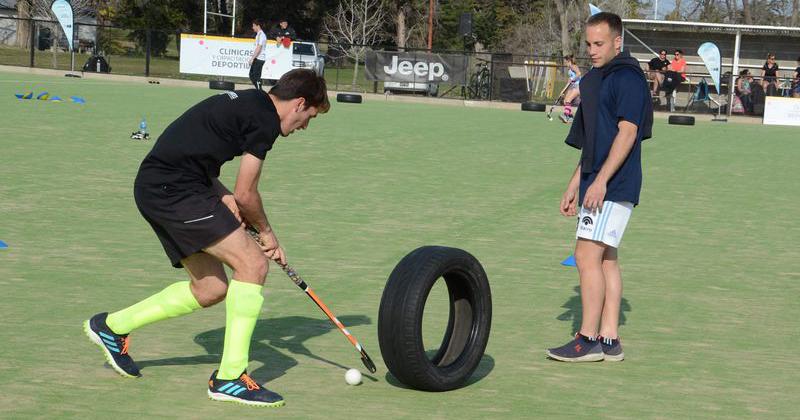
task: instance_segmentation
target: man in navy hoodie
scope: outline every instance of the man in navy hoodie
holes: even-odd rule
[[[570,362],[598,361],[602,360],[621,361],[624,357],[618,334],[618,328],[622,289],[622,283],[617,250],[633,209],[638,203],[642,180],[641,159],[641,141],[651,136],[652,122],[652,106],[647,80],[637,61],[626,52],[621,52],[622,38],[622,20],[615,14],[602,12],[590,17],[586,24],[586,43],[593,67],[583,78],[580,85],[582,101],[566,141],[568,145],[581,149],[581,158],[561,199],[560,212],[565,216],[578,216],[576,236],[575,258],[580,278],[582,310],[582,324],[574,339],[563,346],[549,349],[546,354],[552,359]]]

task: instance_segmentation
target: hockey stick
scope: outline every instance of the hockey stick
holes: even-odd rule
[[[360,352],[362,361],[365,367],[372,373],[376,373],[376,366],[368,355],[365,350],[355,338],[350,333],[314,292],[309,285],[304,282],[294,269],[287,265],[280,266],[293,282],[311,298],[314,302],[328,317],[331,321],[346,337],[355,348]],[[258,231],[250,225],[246,229],[247,233],[257,242],[261,244]]]

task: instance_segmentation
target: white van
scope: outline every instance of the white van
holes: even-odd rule
[[[438,84],[430,83],[406,82],[388,82],[384,82],[384,93],[393,92],[404,92],[423,93],[434,98],[438,93]]]

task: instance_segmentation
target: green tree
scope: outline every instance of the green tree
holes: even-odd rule
[[[165,55],[170,36],[180,30],[186,28],[189,21],[184,8],[186,2],[181,0],[156,1],[126,0],[120,0],[116,14],[115,23],[130,30],[129,39],[135,41],[140,50],[144,51],[146,47],[146,30],[151,29],[151,54],[158,56]]]
[[[335,13],[339,0],[277,0],[266,2],[262,0],[243,0],[237,2],[237,8],[241,7],[242,17],[239,33],[250,35],[250,22],[257,17],[263,19],[269,28],[277,24],[279,19],[286,18],[291,26],[295,29],[300,39],[315,41],[320,39],[323,21],[327,15]]]

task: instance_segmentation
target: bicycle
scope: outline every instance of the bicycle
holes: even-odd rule
[[[475,65],[476,69],[471,76],[467,88],[467,95],[469,99],[480,100],[488,100],[491,95],[491,73],[489,69],[489,65],[485,62],[481,61]]]

